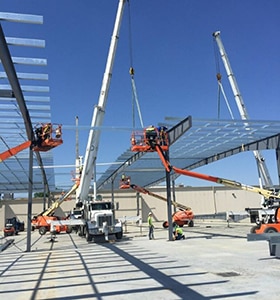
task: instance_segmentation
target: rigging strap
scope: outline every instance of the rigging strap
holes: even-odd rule
[[[138,99],[136,86],[134,78],[134,73],[135,75],[133,64],[133,60],[132,41],[131,20],[130,5],[130,4],[128,1],[128,19],[129,25],[128,23],[129,33],[129,45],[130,61],[130,65],[129,72],[131,77],[132,91],[132,114],[133,124],[133,128],[135,128],[135,119],[134,108],[134,104],[135,102],[136,106],[137,109],[140,122],[142,128],[144,128],[142,116]]]

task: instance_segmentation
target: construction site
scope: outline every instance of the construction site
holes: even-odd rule
[[[115,8],[114,20],[110,20],[113,28],[98,100],[87,111],[92,117],[90,124],[82,127],[77,115],[74,126],[54,121],[51,115],[52,107],[48,93],[48,74],[37,70],[47,67],[47,60],[40,57],[40,50],[45,47],[45,40],[30,37],[31,30],[24,32],[24,24],[32,27],[43,26],[43,15],[31,13],[0,12],[0,71],[2,83],[0,87],[0,197],[0,263],[0,294],[3,299],[14,297],[18,299],[187,299],[279,299],[277,279],[280,274],[278,266],[280,255],[280,120],[259,120],[250,118],[222,40],[220,30],[212,32],[217,71],[218,103],[220,109],[220,97],[224,98],[231,119],[196,118],[190,114],[168,117],[151,125],[144,124],[141,107],[149,105],[139,101],[132,50],[132,19],[133,1],[119,0]],[[129,74],[132,102],[132,127],[122,127],[112,118],[112,126],[106,126],[110,88],[115,64],[120,67],[117,62],[122,23],[127,17],[129,38]],[[256,169],[257,183],[216,175],[220,168],[209,174],[207,167],[242,155],[248,153]],[[218,59],[222,62],[234,101],[230,106],[223,84]],[[109,131],[117,133],[125,132],[125,139],[118,138],[114,145],[103,144]],[[278,182],[274,183],[264,155],[269,152],[274,154],[273,169]],[[63,167],[69,169],[67,183],[63,188],[57,180]],[[74,163],[68,166],[56,163],[71,153]],[[117,149],[123,149],[110,163],[100,163],[100,157],[112,158]],[[14,48],[37,48],[32,57],[28,57],[28,52]],[[242,179],[242,163],[237,162],[235,166]],[[62,148],[59,159],[54,159],[54,152]],[[192,187],[191,180],[205,183]],[[76,137],[69,147],[70,136]],[[23,37],[28,31],[28,39]],[[86,131],[86,137],[80,137]]]

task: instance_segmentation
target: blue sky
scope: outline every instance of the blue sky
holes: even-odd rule
[[[130,0],[132,53],[130,51],[128,12],[127,6],[123,18],[103,126],[125,127],[127,130],[102,130],[97,162],[112,162],[124,151],[129,148],[130,129],[132,125],[132,93],[129,72],[131,54],[132,55],[138,96],[145,126],[164,121],[165,116],[184,117],[191,114],[193,118],[215,119],[218,115],[218,106],[216,72],[216,63],[212,33],[219,30],[250,118],[257,120],[278,120],[280,87],[279,75],[280,63],[279,55],[280,51],[279,26],[280,1],[276,0],[245,0],[211,0],[170,1],[156,0]],[[63,133],[64,144],[53,151],[56,166],[75,164],[75,130],[66,129],[75,125],[75,117],[79,116],[79,126],[90,126],[93,108],[97,104],[118,4],[118,0],[99,1],[95,0],[62,0],[58,1],[50,0],[11,0],[1,2],[1,11],[44,15],[44,24],[40,26],[29,25],[31,38],[37,37],[46,40],[45,56],[49,62],[45,72],[49,73],[49,81],[53,123],[62,123],[65,128]],[[249,153],[235,156],[197,170],[209,174],[237,180],[249,184],[257,184],[257,173],[253,155]],[[220,70],[223,76],[223,84],[236,118],[240,118],[220,59]],[[62,185],[70,182],[72,169],[65,168],[56,170],[58,182]],[[276,164],[273,151],[264,154],[274,182],[276,183]],[[88,130],[79,130],[80,155],[84,156],[88,135]],[[190,185],[207,185],[209,183],[181,177],[177,181]],[[230,119],[230,115],[223,100],[220,107],[220,116],[224,119]],[[15,34],[7,31],[6,36],[20,36],[20,31]],[[96,172],[102,172],[105,168],[98,167]]]

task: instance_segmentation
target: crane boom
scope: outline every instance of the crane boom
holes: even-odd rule
[[[249,118],[246,108],[234,75],[227,55],[220,36],[220,31],[217,31],[212,34],[215,39],[224,65],[233,94],[242,120],[248,120]],[[264,159],[260,151],[254,150],[253,152],[255,157],[260,178],[261,178],[260,183],[261,188],[263,184],[267,187],[272,187],[273,185],[269,172]]]
[[[83,170],[81,175],[80,186],[78,190],[78,202],[82,201],[87,200],[88,194],[89,189],[92,178],[96,181],[95,178],[96,174],[95,167],[97,155],[100,138],[100,130],[94,128],[102,126],[103,122],[106,105],[110,84],[117,45],[119,37],[119,34],[122,17],[126,0],[120,0],[119,3],[114,27],[110,46],[105,70],[102,83],[98,104],[94,108],[91,126],[89,133],[88,141],[84,158]],[[95,194],[96,197],[96,191]]]

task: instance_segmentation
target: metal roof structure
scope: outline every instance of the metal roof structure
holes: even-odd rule
[[[43,58],[39,58],[45,45],[45,41],[40,39],[33,39],[22,37],[9,37],[5,35],[5,28],[8,31],[11,22],[20,26],[24,23],[32,25],[41,25],[43,22],[43,16],[12,13],[0,13],[1,29],[0,76],[0,153],[33,138],[33,126],[39,123],[44,123],[51,122],[50,103],[50,98],[46,95],[49,91],[49,87],[45,84],[48,79],[48,75],[40,72],[47,64],[47,60]],[[0,193],[20,193],[27,192],[29,180],[29,149],[27,149],[8,159],[0,163]],[[33,181],[33,191],[38,191],[43,192],[47,184],[47,192],[55,189],[54,178],[54,171],[51,169],[43,169],[42,166],[53,165],[53,158],[51,152],[37,153],[33,154],[34,159],[33,165],[38,167],[33,169],[32,183]],[[28,47],[31,47],[37,51],[36,58],[21,56],[26,55]],[[26,27],[26,36],[30,36],[30,26]],[[17,53],[21,53],[19,57]]]
[[[172,165],[178,168],[191,170],[196,168],[241,152],[246,151],[273,149],[279,152],[280,142],[280,121],[234,120],[220,120],[192,119],[192,127],[170,146],[169,153],[169,160]],[[120,178],[123,173],[131,177],[131,182],[143,187],[146,187],[158,184],[166,181],[166,172],[157,153],[153,152],[144,153],[142,152],[135,153],[129,149],[116,159],[119,165],[115,164],[109,167],[105,173],[100,177],[97,183],[97,190],[118,189]],[[169,118],[168,124],[163,124],[171,129],[181,120],[177,118]],[[179,175],[172,173],[172,179],[176,179]]]
[[[44,40],[10,37],[5,37],[5,42],[8,47],[10,62],[1,50],[0,81],[0,153],[30,139],[30,127],[40,123],[51,122],[50,100],[47,94],[50,90],[46,84],[49,75],[37,72],[46,66],[47,60],[43,58],[31,58],[13,55],[15,49],[32,47],[38,50],[38,57],[45,45]],[[209,120],[191,119],[192,126],[177,139],[173,137],[169,152],[171,165],[183,169],[187,168],[191,170],[229,156],[245,151],[272,149],[279,151],[280,121],[236,120]],[[124,171],[138,185],[146,187],[165,182],[165,170],[159,158],[157,153],[132,152],[128,149],[116,159],[116,163],[111,165],[103,175],[98,179],[97,190],[118,189],[121,175]],[[22,193],[28,191],[29,179],[29,150],[25,150],[12,157],[0,163],[0,193]],[[43,191],[47,180],[49,191],[55,191],[55,182],[54,171],[51,167],[45,169],[40,167],[53,165],[53,158],[51,152],[34,153],[33,186],[33,191]],[[9,22],[27,23],[38,26],[44,22],[42,16],[5,13],[0,13],[1,28],[2,38],[5,34],[5,26],[9,27]],[[168,118],[164,125],[169,128],[170,133],[182,120],[178,118]],[[172,179],[177,178],[178,174],[172,174]],[[11,76],[14,70],[16,76]],[[30,117],[30,124],[28,124],[28,117]],[[23,110],[20,104],[25,106]],[[2,31],[2,24],[5,25]]]

